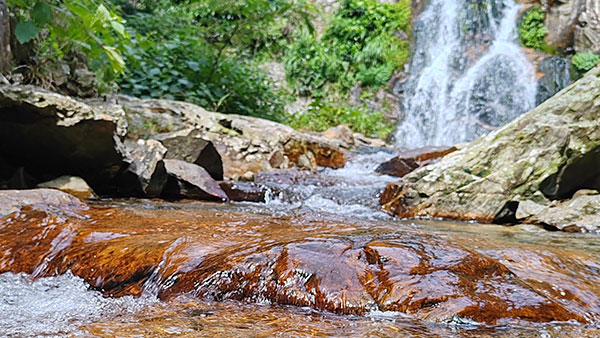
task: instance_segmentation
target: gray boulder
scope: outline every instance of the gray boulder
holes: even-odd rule
[[[569,199],[578,189],[600,189],[600,121],[599,117],[600,101],[600,67],[596,67],[584,77],[541,105],[502,128],[473,142],[469,146],[447,156],[437,163],[418,169],[404,177],[404,181],[389,187],[381,201],[385,209],[401,217],[427,216],[471,220],[492,221],[501,216],[516,212],[519,202],[529,200],[541,205],[549,205],[551,201]],[[549,224],[555,223],[556,219],[550,219]]]

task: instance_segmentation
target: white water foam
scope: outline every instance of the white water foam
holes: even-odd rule
[[[415,25],[416,47],[411,68],[405,119],[399,123],[396,135],[397,144],[410,148],[437,145],[451,145],[472,140],[512,120],[535,106],[537,86],[534,69],[517,44],[516,19],[521,6],[510,0],[500,0],[474,3],[464,0],[432,0]],[[482,6],[474,11],[473,6]]]

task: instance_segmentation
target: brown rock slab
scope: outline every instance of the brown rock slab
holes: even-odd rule
[[[484,240],[485,254],[456,243],[468,240],[442,238],[406,228],[401,233],[376,231],[348,223],[318,221],[305,223],[306,219],[202,210],[167,210],[93,208],[67,214],[55,209],[41,208],[24,208],[19,217],[0,219],[0,272],[26,272],[38,277],[71,272],[108,296],[140,295],[147,291],[165,300],[183,294],[215,300],[236,300],[301,306],[343,314],[364,314],[374,310],[401,312],[415,319],[437,322],[450,322],[457,318],[491,324],[524,321],[543,322],[574,320],[585,324],[600,314],[600,292],[592,281],[598,278],[580,267],[577,279],[571,274],[580,262],[592,258],[546,247],[539,249],[512,247]],[[531,263],[541,268],[532,272]],[[510,270],[499,258],[511,265]]]
[[[166,171],[169,177],[163,191],[163,196],[171,198],[185,198],[205,200],[224,201],[228,199],[227,195],[205,169],[197,165],[183,161],[170,159],[164,161]]]
[[[388,161],[381,164],[376,168],[376,172],[387,175],[399,177],[402,177],[420,167],[431,163],[435,160],[440,158],[457,150],[455,147],[426,147],[400,153],[399,155]]]
[[[263,186],[250,182],[236,182],[228,181],[226,182],[221,182],[220,186],[226,194],[230,201],[236,201],[261,202],[265,202],[267,192],[267,188]]]
[[[60,207],[65,209],[70,208],[78,209],[87,207],[79,199],[67,193],[53,189],[34,189],[30,190],[0,190],[0,218],[5,217],[12,213],[20,211],[25,206],[29,206]]]

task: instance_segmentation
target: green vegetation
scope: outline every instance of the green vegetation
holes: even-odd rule
[[[379,112],[374,112],[365,106],[354,106],[333,104],[329,102],[321,101],[315,101],[306,113],[292,116],[290,118],[289,123],[292,127],[302,129],[307,129],[315,131],[325,131],[330,127],[345,124],[351,127],[353,131],[361,133],[369,137],[378,137],[384,140],[389,136],[393,129],[386,121],[383,115]]]
[[[323,20],[328,26],[316,33],[311,23],[319,11],[305,0],[8,0],[8,4],[17,21],[13,36],[28,59],[16,58],[15,69],[25,75],[24,81],[57,90],[69,90],[64,81],[58,83],[57,78],[73,75],[81,67],[95,72],[95,90],[76,92],[80,95],[92,95],[96,92],[113,91],[144,98],[158,98],[188,101],[214,111],[256,116],[289,123],[297,129],[322,130],[337,124],[348,124],[350,128],[370,136],[386,137],[392,131],[381,113],[368,108],[367,100],[355,105],[333,103],[348,101],[351,89],[359,85],[362,93],[361,99],[370,98],[386,84],[396,70],[401,69],[409,56],[409,43],[411,12],[410,0],[401,0],[395,3],[380,3],[376,0],[343,0],[338,11]],[[275,88],[266,73],[263,63],[284,60],[287,82]],[[285,113],[285,105],[300,96],[315,102],[305,114],[292,117]]]
[[[8,5],[18,20],[14,32],[16,39],[20,45],[30,44],[33,51],[25,62],[26,67],[30,69],[31,82],[45,82],[44,78],[50,76],[47,65],[64,58],[79,54],[84,54],[89,63],[90,68],[94,70],[99,81],[103,83],[108,83],[124,72],[126,66],[122,54],[129,43],[129,34],[125,31],[124,21],[110,9],[109,5],[100,0],[9,0]]]
[[[287,57],[286,68],[289,81],[298,94],[305,96],[322,97],[322,91],[331,88],[346,93],[356,82],[367,88],[375,88],[381,86],[391,77],[394,70],[402,68],[409,55],[409,45],[407,41],[397,37],[396,33],[403,32],[407,37],[410,31],[411,8],[410,1],[404,0],[390,4],[381,4],[374,0],[345,0],[327,28],[323,36],[318,37],[305,31],[300,34]]]
[[[357,107],[331,104],[350,94],[350,90],[358,83],[367,97],[371,95],[388,81],[395,70],[402,69],[409,56],[409,46],[408,39],[410,32],[411,8],[410,1],[404,0],[394,3],[380,3],[375,0],[344,0],[326,28],[324,34],[319,37],[315,33],[304,30],[298,34],[286,58],[286,74],[294,94],[312,98],[316,100],[307,114],[293,118],[290,125],[299,128],[320,131],[330,126],[342,123],[349,125],[352,130],[372,136],[387,137],[393,127],[386,124],[382,114],[362,106]],[[406,39],[401,39],[397,35],[404,35]]]
[[[572,56],[571,58],[573,66],[580,72],[586,72],[590,70],[600,63],[600,55],[590,52],[584,52],[582,53],[578,53]]]
[[[548,31],[544,23],[545,17],[545,13],[539,6],[535,6],[528,10],[518,26],[519,37],[522,44],[527,47],[546,52],[551,52],[551,48],[546,43],[544,39]]]

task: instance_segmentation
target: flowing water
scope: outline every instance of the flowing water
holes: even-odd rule
[[[378,210],[378,193],[397,178],[372,174],[376,165],[392,157],[392,152],[357,154],[343,170],[322,169],[316,174],[291,170],[258,176],[257,181],[271,189],[267,202],[218,204],[188,201],[128,200],[96,201],[86,208],[30,206],[0,221],[0,337],[441,337],[600,337],[600,245],[595,235],[555,233],[528,226],[511,227],[430,220],[398,220]],[[514,43],[514,20],[519,9],[512,1],[455,1],[433,0],[416,25],[417,50],[412,64],[414,98],[409,101],[409,113],[397,137],[403,145],[448,144],[471,139],[531,108],[535,95],[531,70]]]
[[[533,67],[525,57],[516,41],[516,18],[521,7],[510,0],[473,1],[467,0],[432,0],[415,24],[415,49],[410,71],[411,77],[407,85],[406,115],[399,125],[396,135],[397,144],[410,148],[437,145],[450,145],[462,142],[471,141],[497,127],[507,123],[535,106],[537,84]]]
[[[190,201],[115,200],[99,201],[88,208],[70,209],[36,206],[0,221],[0,336],[15,337],[272,337],[391,337],[597,337],[600,333],[600,246],[595,235],[554,233],[534,227],[515,227],[436,221],[406,221],[395,219],[377,210],[377,193],[394,178],[371,174],[375,164],[392,156],[387,153],[357,155],[345,170],[322,169],[317,175],[291,171],[259,178],[273,190],[269,203],[216,204]]]

